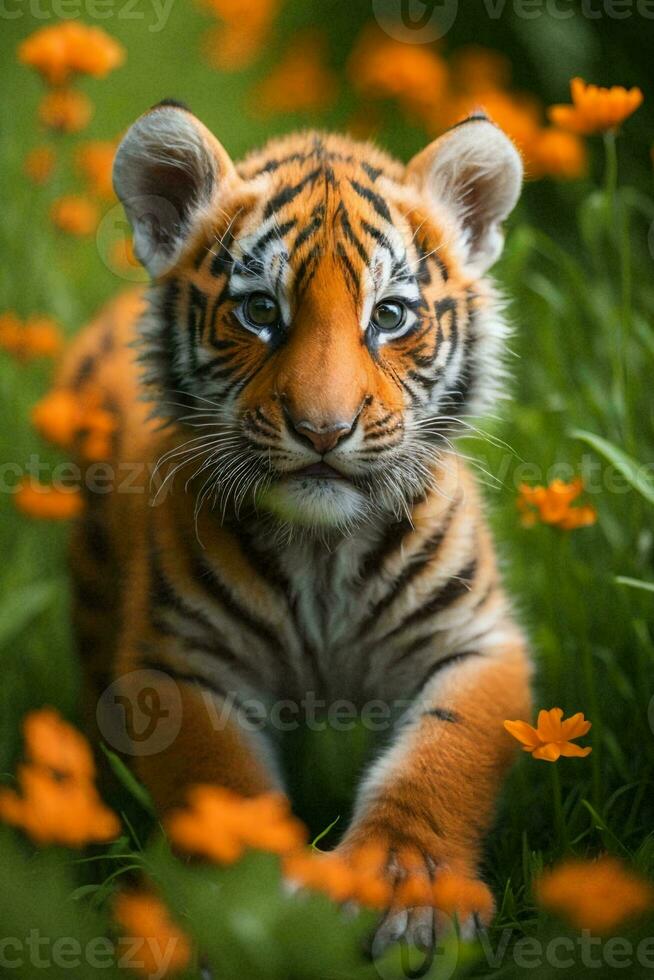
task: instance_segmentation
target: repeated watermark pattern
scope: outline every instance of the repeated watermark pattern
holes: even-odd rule
[[[654,0],[480,0],[475,6],[475,17],[485,16],[493,22],[509,15],[523,21],[535,21],[544,17],[559,21],[566,21],[578,16],[592,21],[604,18],[617,21],[638,17],[648,20],[654,20]],[[459,0],[372,0],[373,12],[378,23],[389,36],[404,43],[425,44],[434,42],[445,36],[455,24],[459,10]]]
[[[137,972],[150,980],[160,980],[165,976],[179,940],[173,937],[163,941],[158,937],[122,937],[115,939],[97,935],[84,942],[73,936],[52,937],[33,927],[27,936],[0,936],[0,970],[11,976],[13,971],[24,976],[26,968],[36,977],[43,971],[79,970],[83,966],[96,972],[114,967]],[[543,940],[533,937],[516,938],[515,930],[506,928],[493,938],[483,931],[477,937],[482,958],[492,971],[513,966],[526,973],[546,967],[568,971],[576,967],[599,971],[597,976],[606,976],[608,971],[624,971],[624,976],[642,975],[643,971],[654,971],[654,935],[635,940],[620,936],[600,937],[585,929],[577,936],[559,935]],[[438,913],[439,933],[433,949],[422,951],[402,943],[400,959],[402,973],[398,974],[397,958],[390,959],[381,951],[372,950],[373,965],[380,980],[398,980],[402,977],[420,978],[428,974],[446,980],[453,976],[459,963],[461,944],[451,919]]]
[[[89,21],[102,21],[115,20],[140,22],[149,33],[160,33],[167,25],[175,0],[0,0],[0,20],[17,20],[26,16],[42,22],[53,20],[68,20],[80,18]]]
[[[18,484],[26,483],[36,490],[45,482],[58,491],[72,493],[82,489],[90,494],[104,495],[115,494],[148,495],[150,506],[159,506],[178,485],[170,477],[172,469],[149,462],[125,461],[115,464],[105,461],[92,462],[82,466],[70,460],[54,463],[33,452],[23,463],[8,461],[0,464],[0,494],[13,494]],[[581,477],[585,494],[596,495],[602,494],[623,495],[633,492],[635,486],[649,487],[654,479],[654,462],[636,464],[629,480],[616,466],[604,462],[592,453],[583,453],[575,463],[557,462],[548,466],[523,460],[517,460],[515,454],[507,452],[491,464],[481,453],[475,457],[489,490],[519,491],[522,484],[550,484],[555,480],[568,482]],[[179,484],[183,489],[187,474]]]
[[[105,936],[95,936],[84,942],[73,936],[53,937],[42,934],[38,928],[32,928],[26,937],[0,936],[0,970],[10,976],[14,970],[24,977],[28,968],[31,976],[38,976],[40,971],[67,970],[78,970],[82,967],[88,967],[90,971],[100,971],[116,967],[130,972],[129,977],[137,972],[151,980],[159,980],[166,975],[179,939],[172,937],[163,942],[159,937],[131,937],[123,936],[115,940]],[[154,970],[147,972],[150,964],[154,964]]]

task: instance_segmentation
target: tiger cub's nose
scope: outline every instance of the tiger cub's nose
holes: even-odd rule
[[[327,424],[317,425],[308,420],[295,421],[291,419],[291,425],[296,434],[311,444],[317,453],[324,455],[334,449],[338,443],[351,434],[356,423],[356,418],[350,422],[339,421]]]

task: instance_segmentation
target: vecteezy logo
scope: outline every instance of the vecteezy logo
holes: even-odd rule
[[[110,208],[100,221],[96,233],[96,245],[98,253],[104,265],[114,274],[121,279],[132,282],[147,282],[149,277],[146,271],[134,256],[130,246],[131,230],[121,204],[117,204]]]
[[[436,933],[433,946],[423,950],[409,945],[404,937],[400,938],[389,947],[385,939],[378,933],[372,941],[371,954],[374,970],[382,980],[415,980],[429,976],[444,980],[449,980],[455,972],[459,955],[459,945],[457,933],[452,920],[439,910],[434,921]],[[404,926],[407,914],[425,913],[428,917],[434,916],[434,909],[412,909],[409,913],[401,912],[395,914],[399,928],[396,933]],[[393,919],[385,923],[393,932]]]
[[[163,751],[170,746],[179,733],[182,717],[182,702],[177,683],[165,673],[152,669],[130,671],[109,685],[98,700],[96,715],[99,730],[108,745],[122,753],[134,756],[147,756]]]
[[[390,36],[405,43],[419,44],[432,42],[444,36],[454,24],[458,11],[458,0],[373,0],[373,11],[376,19],[382,29]]]

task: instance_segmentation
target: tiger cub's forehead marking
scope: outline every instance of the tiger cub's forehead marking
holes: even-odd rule
[[[412,245],[413,231],[408,221],[393,202],[402,196],[396,173],[391,175],[359,158],[321,145],[319,149],[272,158],[250,173],[243,168],[249,187],[256,192],[258,202],[243,221],[233,245],[235,261],[230,278],[231,291],[238,293],[261,288],[276,296],[287,322],[310,280],[322,255],[330,253],[337,259],[345,282],[359,309],[362,329],[367,326],[374,303],[389,295],[417,302],[420,293],[415,272],[418,257]]]

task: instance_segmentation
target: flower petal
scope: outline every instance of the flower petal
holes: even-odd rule
[[[549,710],[544,709],[539,712],[537,725],[537,729],[539,737],[542,742],[554,742],[560,740],[561,736],[561,720],[563,716],[563,710],[555,707]]]
[[[559,743],[552,742],[542,746],[534,750],[533,757],[544,761],[554,762],[557,761],[561,754]]]
[[[559,745],[561,755],[565,757],[587,757],[592,751],[592,747],[588,746],[586,747],[582,747],[570,742],[564,742]]]
[[[506,731],[519,741],[523,743],[523,745],[529,749],[541,745],[541,741],[535,728],[526,722],[518,720],[514,721],[507,720],[503,722]]]
[[[563,721],[561,727],[561,738],[565,741],[580,737],[586,734],[592,726],[590,721],[586,720],[582,712],[579,712]]]

